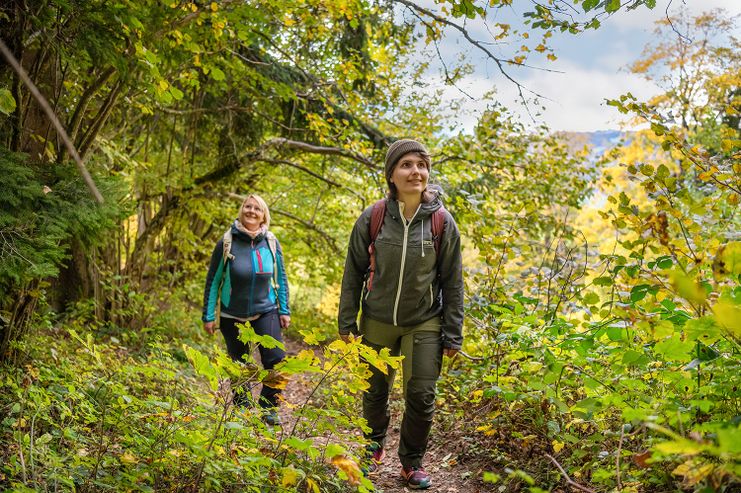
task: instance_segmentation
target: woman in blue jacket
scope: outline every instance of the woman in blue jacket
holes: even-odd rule
[[[238,338],[239,328],[235,325],[249,322],[257,334],[270,336],[282,342],[281,329],[290,326],[289,292],[281,247],[276,238],[269,230],[270,214],[266,202],[259,196],[252,194],[242,204],[238,217],[223,238],[218,241],[212,254],[204,292],[203,322],[205,330],[212,335],[215,330],[217,301],[220,306],[219,328],[223,334],[230,357],[240,362],[250,348]],[[266,412],[266,421],[272,425],[280,424],[277,412],[279,389],[263,385],[258,403]],[[286,356],[282,349],[259,346],[261,362],[265,369],[271,369]],[[235,389],[233,403],[238,406],[249,406],[252,399],[248,389]]]

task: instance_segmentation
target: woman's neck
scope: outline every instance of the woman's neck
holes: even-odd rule
[[[421,194],[403,195],[400,194],[398,197],[398,201],[404,203],[404,209],[403,213],[406,219],[411,219],[416,212],[421,202]]]

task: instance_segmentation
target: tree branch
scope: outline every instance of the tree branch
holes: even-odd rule
[[[466,28],[445,18],[440,16],[429,10],[420,6],[409,0],[392,0],[401,4],[420,14],[427,16],[442,24],[446,25],[460,32],[467,41],[484,53],[490,59],[494,61],[502,75],[516,86],[520,97],[523,102],[526,101],[523,93],[523,89],[539,98],[548,99],[548,98],[525,87],[513,78],[509,74],[504,67],[504,63],[508,63],[520,66],[527,66],[527,65],[510,61],[503,60],[495,55],[481,42],[471,37],[471,36]],[[558,73],[558,71],[540,68],[539,70]],[[532,69],[538,67],[528,67]]]
[[[304,142],[291,140],[284,138],[273,138],[268,141],[262,146],[263,148],[272,147],[283,147],[295,149],[313,154],[332,155],[344,157],[354,160],[366,166],[372,170],[377,171],[381,169],[369,159],[362,155],[348,150],[336,147],[330,147],[318,146]]]
[[[285,211],[271,207],[270,210],[271,214],[280,215],[300,224],[306,228],[319,234],[326,243],[332,248],[335,253],[340,253],[340,250],[336,243],[335,239],[328,233],[322,230],[314,223],[301,218]],[[227,195],[232,198],[242,201],[246,200],[246,196],[234,193],[228,193]]]
[[[567,484],[580,491],[587,493],[596,493],[595,491],[580,484],[572,480],[560,464],[550,454],[546,453],[545,455],[558,469],[563,476],[567,483]]]

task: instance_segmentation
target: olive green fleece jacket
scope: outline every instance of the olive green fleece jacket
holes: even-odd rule
[[[434,247],[431,222],[431,214],[443,205],[437,196],[430,202],[421,204],[414,217],[406,224],[400,212],[399,204],[396,200],[388,199],[383,225],[375,243],[376,253],[376,268],[370,292],[366,283],[370,260],[368,249],[370,242],[369,229],[373,206],[366,209],[357,220],[351,233],[342,284],[338,320],[339,334],[358,333],[357,317],[362,298],[362,314],[370,319],[399,326],[414,326],[437,316],[441,317],[441,331],[443,347],[458,349],[462,346],[463,302],[463,281],[459,230],[452,216],[446,210],[438,260]]]

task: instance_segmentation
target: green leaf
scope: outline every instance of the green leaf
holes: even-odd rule
[[[668,269],[672,267],[673,265],[673,261],[671,257],[667,256],[663,256],[656,259],[656,266],[661,269]]]
[[[611,277],[607,276],[601,276],[603,277],[598,277],[593,280],[593,284],[597,286],[610,286],[613,284],[613,280]]]
[[[9,90],[4,88],[0,88],[0,113],[8,115],[14,112],[16,107],[16,102]]]
[[[585,13],[586,13],[595,8],[600,2],[600,0],[585,0],[583,4],[582,5],[583,8]]]
[[[331,458],[337,456],[346,454],[346,450],[343,446],[336,444],[328,444],[325,450],[325,456]]]
[[[631,289],[630,298],[633,303],[637,302],[644,299],[649,290],[650,286],[646,284],[642,284],[635,286]]]
[[[677,334],[672,337],[658,343],[654,347],[654,352],[662,356],[665,360],[674,361],[691,361],[691,353],[695,346],[693,342],[685,341],[681,340]]]
[[[225,79],[226,77],[225,73],[219,68],[215,66],[214,66],[212,67],[211,68],[211,75],[213,79],[217,81],[221,81]]]
[[[621,1],[619,0],[610,0],[608,4],[605,7],[606,12],[611,13],[613,13],[620,9],[621,4]]]
[[[486,471],[483,474],[482,480],[487,483],[495,483],[501,480],[501,476],[495,473]]]
[[[692,319],[687,321],[684,327],[685,334],[688,341],[701,341],[706,344],[712,344],[721,338],[721,332],[720,328],[715,322],[714,316],[706,316],[698,319]]]
[[[623,363],[629,366],[640,367],[644,366],[650,361],[648,357],[644,354],[640,352],[632,350],[626,350],[623,355],[622,360]]]
[[[183,345],[183,349],[188,359],[191,363],[198,374],[207,378],[209,381],[211,389],[215,391],[218,389],[218,383],[219,377],[218,370],[212,365],[207,356],[195,349],[187,345]]]
[[[735,428],[721,428],[716,431],[721,452],[737,456],[741,453],[741,427],[737,427]]]
[[[623,340],[625,331],[624,327],[618,326],[611,326],[607,328],[606,333],[608,337],[611,341],[619,341]]]
[[[586,305],[594,305],[598,303],[599,303],[600,299],[598,295],[593,292],[591,292],[584,296],[583,301]]]

